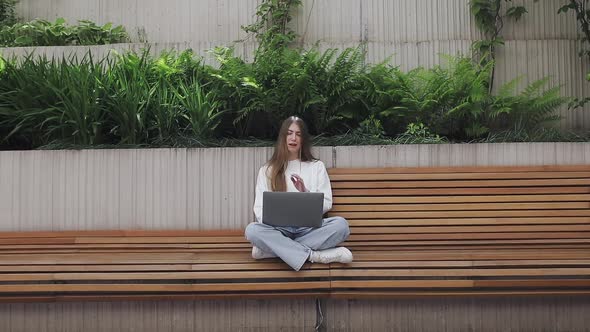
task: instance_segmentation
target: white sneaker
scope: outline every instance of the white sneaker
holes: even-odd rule
[[[353,260],[353,256],[350,250],[344,247],[335,247],[337,248],[332,248],[324,250],[312,251],[309,260],[313,263],[321,263],[326,264],[334,262],[345,263],[351,263]]]
[[[266,252],[262,250],[255,246],[253,246],[252,251],[252,257],[255,259],[261,259],[277,257],[274,254]]]

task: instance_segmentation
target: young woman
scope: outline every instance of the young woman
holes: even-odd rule
[[[315,192],[324,192],[323,213],[329,211],[332,206],[332,194],[330,182],[325,166],[322,162],[312,156],[310,138],[304,122],[299,117],[289,117],[282,124],[272,158],[258,172],[254,210],[257,222],[249,224],[245,231],[245,236],[253,245],[252,256],[256,259],[279,257],[296,271],[300,270],[306,261],[317,263],[329,263],[333,262],[350,263],[353,258],[352,254],[346,247],[335,247],[340,243],[347,239],[349,235],[349,229],[347,221],[341,217],[324,218],[322,226],[318,228],[300,227],[275,227],[262,223],[262,197],[264,191]]]

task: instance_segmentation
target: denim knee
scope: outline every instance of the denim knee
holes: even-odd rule
[[[349,225],[346,219],[342,217],[337,216],[333,219],[332,223],[333,223],[337,233],[341,235],[343,239],[347,239],[348,238],[350,234],[350,230]]]
[[[258,238],[258,230],[260,226],[258,223],[251,223],[246,227],[245,232],[245,237],[248,241],[253,242],[257,240]]]

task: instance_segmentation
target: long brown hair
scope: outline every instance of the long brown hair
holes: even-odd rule
[[[306,126],[302,119],[292,116],[283,121],[279,133],[275,146],[274,152],[271,158],[268,162],[267,176],[269,177],[272,191],[286,191],[287,185],[285,177],[285,173],[289,160],[289,153],[286,138],[288,134],[289,127],[294,123],[297,124],[301,132],[300,160],[304,162],[316,160],[311,153],[311,139]]]

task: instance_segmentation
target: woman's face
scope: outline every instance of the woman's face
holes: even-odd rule
[[[292,123],[288,129],[286,139],[286,141],[289,153],[292,155],[298,156],[301,148],[301,131],[299,127],[296,123]]]

